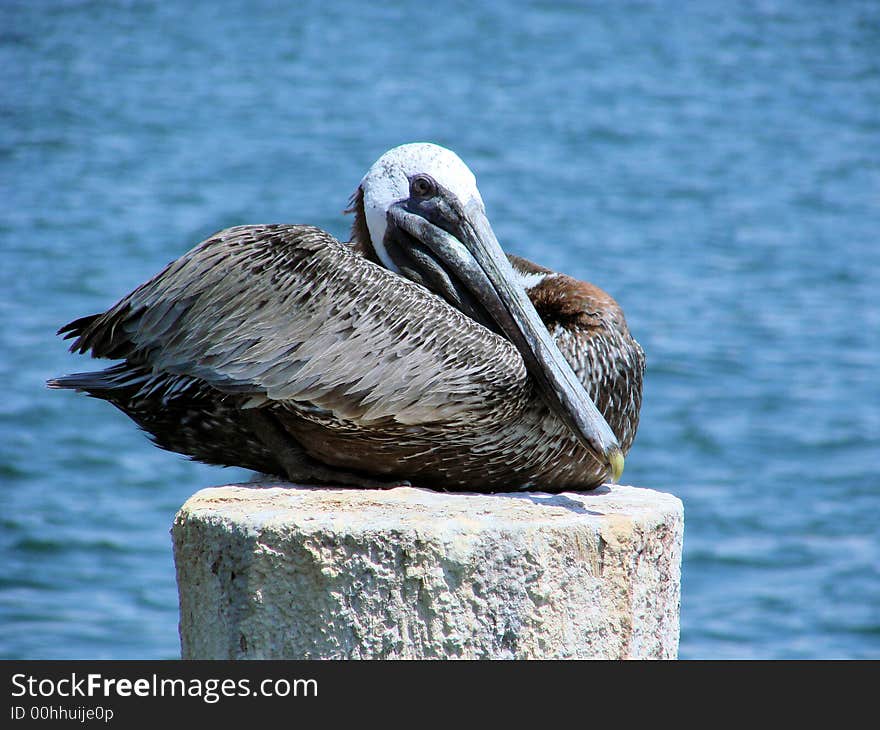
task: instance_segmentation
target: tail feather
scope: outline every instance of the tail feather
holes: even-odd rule
[[[46,383],[48,388],[53,389],[68,389],[80,391],[87,391],[101,386],[103,372],[87,372],[72,374],[50,379]]]
[[[133,371],[123,363],[116,366],[100,371],[76,373],[53,378],[47,381],[47,386],[51,389],[69,389],[96,395],[127,388],[140,384],[148,379],[150,373],[142,371]]]
[[[228,466],[239,466],[263,473],[282,474],[283,470],[277,459],[253,433],[240,407],[239,399],[220,393],[203,382],[187,376],[176,376],[123,362],[102,371],[77,373],[54,378],[46,382],[49,388],[75,390],[108,402],[129,416],[159,447],[206,463]]]

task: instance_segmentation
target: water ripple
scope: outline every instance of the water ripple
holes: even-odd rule
[[[178,653],[176,592],[168,529],[177,506],[202,486],[247,478],[242,471],[207,468],[153,448],[128,420],[106,404],[45,389],[46,377],[89,367],[53,335],[60,324],[106,307],[206,235],[231,224],[274,221],[311,222],[344,237],[350,222],[339,214],[368,164],[394,144],[424,138],[454,147],[475,170],[498,236],[508,249],[601,285],[623,303],[629,324],[647,351],[649,367],[640,435],[628,459],[627,480],[677,493],[686,509],[681,656],[757,658],[880,657],[880,550],[875,516],[880,513],[880,421],[876,375],[880,367],[880,111],[880,12],[876,3],[697,4],[675,9],[654,2],[461,4],[449,15],[392,3],[286,4],[271,8],[234,1],[221,4],[5,3],[0,11],[0,141],[0,375],[5,387],[0,404],[0,657],[167,658]],[[411,73],[414,59],[442,74]],[[403,12],[419,33],[400,32]]]

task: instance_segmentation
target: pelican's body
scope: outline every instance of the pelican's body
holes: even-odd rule
[[[104,313],[75,321],[61,331],[76,339],[71,350],[123,361],[107,370],[59,378],[51,386],[78,389],[113,403],[145,429],[159,446],[207,463],[240,466],[302,482],[378,486],[408,481],[414,485],[467,491],[590,489],[611,475],[607,450],[630,448],[638,425],[644,358],[614,300],[597,288],[510,256],[515,284],[524,289],[564,358],[614,433],[594,449],[554,411],[553,398],[530,373],[520,347],[462,311],[469,296],[454,276],[451,294],[410,280],[433,275],[431,267],[398,273],[394,237],[371,220],[370,184],[367,177],[356,195],[354,237],[347,245],[315,227],[290,225],[244,226],[228,229],[200,244]],[[459,243],[443,230],[430,226],[441,239]],[[404,211],[398,217],[409,226],[414,216]]]

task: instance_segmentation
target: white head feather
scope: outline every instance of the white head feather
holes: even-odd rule
[[[382,155],[371,167],[361,181],[366,222],[374,250],[384,266],[394,271],[398,270],[388,254],[383,243],[386,230],[386,214],[391,205],[409,197],[409,178],[418,173],[430,175],[435,181],[455,195],[466,205],[474,199],[484,209],[483,201],[477,188],[475,176],[459,157],[452,151],[432,143],[410,143],[393,148]]]

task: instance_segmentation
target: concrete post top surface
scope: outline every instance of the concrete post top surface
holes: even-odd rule
[[[518,492],[489,494],[469,493],[447,493],[411,487],[401,487],[385,490],[368,490],[303,486],[274,482],[256,482],[206,488],[193,495],[181,508],[181,514],[198,514],[202,517],[214,516],[235,522],[241,527],[258,531],[293,523],[301,530],[327,531],[339,528],[345,531],[411,528],[430,530],[442,522],[445,531],[455,527],[465,532],[540,526],[561,527],[573,523],[601,528],[621,519],[650,523],[683,516],[682,501],[673,495],[649,489],[620,485],[604,485],[590,492],[567,493]]]

